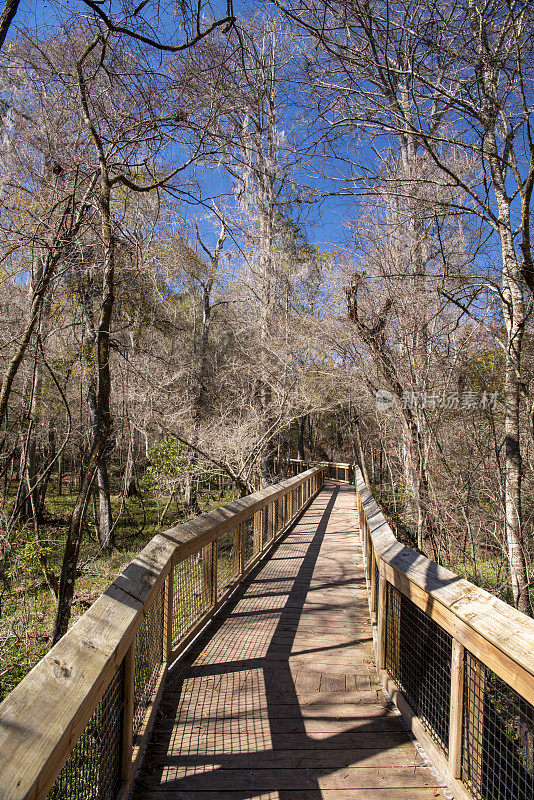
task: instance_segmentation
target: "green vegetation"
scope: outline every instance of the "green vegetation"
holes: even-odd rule
[[[19,525],[6,560],[8,565],[4,575],[0,623],[0,700],[4,698],[44,655],[50,647],[50,637],[56,611],[56,601],[47,585],[39,559],[39,553],[47,557],[49,570],[59,574],[68,519],[76,498],[75,494],[56,495],[52,486],[47,498],[47,517],[49,524],[41,525],[37,544],[31,525]],[[163,524],[159,524],[158,499],[153,492],[144,491],[143,496],[136,496],[123,500],[120,495],[112,495],[113,517],[116,521],[115,534],[117,546],[110,555],[102,554],[96,533],[94,521],[89,514],[81,549],[70,625],[73,624],[158,531],[184,521],[186,517],[183,504],[178,497],[170,506]],[[222,492],[205,489],[198,492],[198,501],[201,512],[208,511],[234,498],[229,488]]]

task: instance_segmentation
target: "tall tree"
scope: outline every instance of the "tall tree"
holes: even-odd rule
[[[531,81],[533,24],[529,2],[501,0],[481,5],[471,0],[428,3],[415,0],[400,4],[387,0],[357,1],[348,5],[336,2],[287,3],[275,3],[322,44],[325,56],[323,75],[315,79],[325,92],[319,106],[324,118],[338,131],[364,131],[377,142],[394,143],[408,169],[413,169],[422,150],[438,169],[443,192],[458,191],[451,203],[458,213],[473,217],[499,239],[501,255],[501,281],[497,290],[506,324],[505,357],[505,446],[506,452],[505,531],[515,604],[526,613],[531,611],[523,546],[521,487],[522,471],[519,414],[521,395],[521,353],[524,330],[532,309],[525,302],[525,288],[533,289],[530,225],[532,189],[534,182],[534,146],[531,129],[532,85]],[[407,173],[404,193],[408,205],[418,201],[417,183]],[[353,159],[355,175],[369,187],[369,158],[365,163]],[[339,64],[336,83],[330,81],[327,64]]]

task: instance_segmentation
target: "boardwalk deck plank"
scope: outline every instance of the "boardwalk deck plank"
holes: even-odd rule
[[[247,800],[426,800],[444,796],[437,780],[425,766],[394,709],[381,692],[375,678],[372,641],[353,490],[343,485],[327,484],[295,527],[235,600],[212,625],[189,655],[170,671],[152,739],[136,783],[134,800]]]

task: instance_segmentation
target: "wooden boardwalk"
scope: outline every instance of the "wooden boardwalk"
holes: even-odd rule
[[[134,800],[244,800],[249,797],[264,800],[422,800],[445,796],[405,732],[398,713],[387,702],[376,682],[371,633],[353,489],[331,483],[324,488],[295,527],[211,627],[186,658],[170,671],[152,738],[135,786]]]

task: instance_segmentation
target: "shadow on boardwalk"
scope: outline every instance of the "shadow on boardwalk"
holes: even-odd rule
[[[350,798],[402,798],[413,800],[434,797],[434,784],[388,703],[379,697],[371,679],[371,631],[366,615],[365,581],[362,567],[354,563],[358,545],[347,524],[347,513],[335,524],[330,524],[340,494],[348,490],[330,485],[319,495],[296,528],[282,541],[268,563],[260,566],[183,661],[170,672],[154,734],[136,785],[136,800],[151,798],[220,798],[277,800],[321,800],[332,790],[348,789]],[[329,551],[324,542],[334,528]],[[348,550],[342,542],[352,537]],[[391,785],[392,768],[397,789]],[[391,793],[383,793],[390,783]]]

